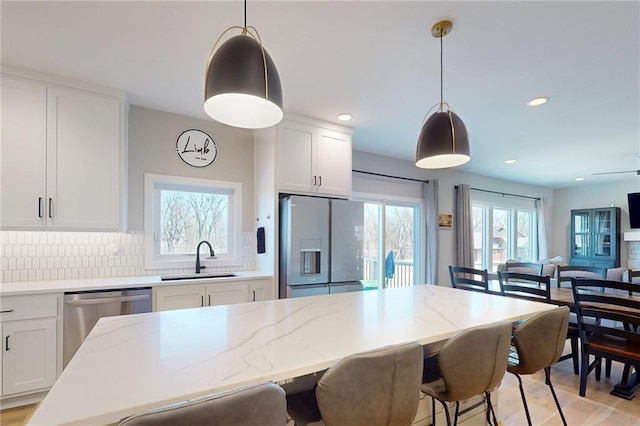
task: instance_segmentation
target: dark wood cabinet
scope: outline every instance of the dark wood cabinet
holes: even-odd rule
[[[616,207],[571,210],[570,265],[590,266],[608,268],[620,267],[620,208]]]

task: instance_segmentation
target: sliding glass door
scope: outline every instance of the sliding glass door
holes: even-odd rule
[[[419,234],[418,215],[420,211],[420,205],[416,203],[386,202],[379,202],[365,201],[364,227],[365,251],[365,287],[370,288],[404,287],[413,285],[417,280],[417,257],[419,249],[418,238]]]

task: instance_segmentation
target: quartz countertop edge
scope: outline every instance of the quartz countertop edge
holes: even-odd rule
[[[228,271],[235,277],[205,278],[199,278],[188,280],[162,281],[159,275],[120,277],[75,279],[69,280],[53,280],[10,282],[0,283],[0,296],[8,296],[53,293],[113,289],[144,287],[169,286],[204,283],[208,284],[259,279],[272,278],[273,276],[264,272],[252,271]],[[222,271],[218,273],[227,273]]]

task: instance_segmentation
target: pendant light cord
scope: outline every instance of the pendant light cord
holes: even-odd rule
[[[244,0],[244,28],[248,27],[247,26],[247,2],[248,1]]]
[[[440,74],[441,92],[441,96],[440,109],[442,112],[443,100],[443,35],[443,30],[444,29],[440,28]]]

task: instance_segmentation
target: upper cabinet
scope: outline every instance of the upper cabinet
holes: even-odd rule
[[[609,208],[571,210],[571,256],[570,265],[591,266],[606,268],[620,267],[620,208],[616,207]]]
[[[61,230],[118,230],[122,228],[122,195],[125,131],[125,101],[122,97],[2,74],[2,87],[1,219],[0,224],[3,228],[26,229],[42,228]]]
[[[285,120],[278,125],[277,150],[277,189],[282,192],[303,193],[344,197],[349,197],[351,193],[351,175],[352,153],[351,134],[310,124],[289,120]]]

